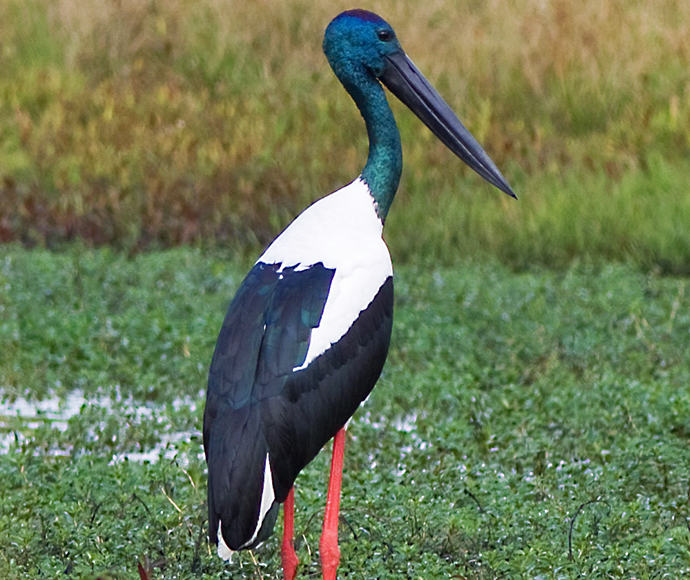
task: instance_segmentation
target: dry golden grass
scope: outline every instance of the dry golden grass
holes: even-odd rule
[[[1,71],[0,170],[4,183],[0,205],[0,238],[42,243],[80,236],[97,243],[114,242],[126,245],[171,244],[218,237],[251,243],[266,241],[309,201],[353,178],[361,168],[366,150],[364,130],[354,107],[329,70],[321,51],[322,30],[335,14],[353,6],[344,2],[197,0],[144,1],[138,0],[9,0],[0,5]],[[573,172],[606,175],[608,191],[627,173],[647,170],[651,154],[682,162],[690,150],[690,3],[683,0],[612,1],[530,0],[526,2],[431,0],[421,3],[384,0],[366,5],[393,23],[405,48],[517,186],[527,193],[531,214],[549,216],[551,201],[540,184]],[[440,203],[467,179],[440,144],[396,103],[407,163],[402,192],[430,191]],[[513,215],[516,231],[526,225]],[[410,209],[413,201],[396,205]]]

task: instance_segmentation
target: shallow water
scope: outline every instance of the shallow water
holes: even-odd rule
[[[109,409],[117,409],[119,413],[133,416],[138,421],[152,420],[160,423],[161,417],[165,417],[165,406],[151,402],[141,403],[131,399],[117,400],[102,396],[88,397],[80,389],[71,392],[65,397],[55,395],[49,398],[38,401],[31,401],[23,398],[0,402],[0,454],[6,454],[30,440],[31,432],[47,425],[61,432],[67,431],[70,419],[79,415],[83,409],[94,406]],[[153,462],[163,459],[172,459],[177,453],[176,444],[191,441],[193,437],[200,437],[200,430],[185,430],[177,432],[168,431],[159,433],[160,441],[148,450],[113,454],[112,462],[127,460],[142,462],[146,461]],[[192,412],[196,411],[196,402],[188,398],[174,399],[172,406],[176,411],[185,406]],[[57,448],[51,450],[51,455],[70,455],[70,450]],[[94,425],[93,436],[98,437],[99,425]]]

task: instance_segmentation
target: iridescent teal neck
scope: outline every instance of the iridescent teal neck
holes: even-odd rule
[[[359,100],[352,95],[365,121],[369,140],[369,151],[367,161],[361,176],[368,186],[377,204],[377,213],[382,222],[384,222],[398,188],[402,170],[402,150],[399,132],[392,112],[389,106],[383,89],[379,83],[374,80],[372,85],[366,88],[363,99]]]
[[[377,78],[387,65],[382,55],[388,50],[401,50],[398,44],[381,44],[377,35],[384,29],[394,34],[387,23],[375,14],[360,10],[343,12],[331,22],[325,31],[323,49],[333,70],[358,107],[366,124],[369,141],[369,154],[361,176],[367,185],[375,201],[378,217],[384,222],[398,187],[402,169],[402,152],[399,132],[383,88]]]
[[[402,150],[399,132],[393,114],[387,101],[383,87],[371,74],[352,75],[357,82],[352,82],[352,78],[340,79],[358,107],[365,122],[369,141],[369,151],[366,164],[360,177],[365,181],[375,201],[378,217],[384,222],[398,187],[402,170]]]
[[[376,202],[376,211],[381,222],[385,221],[397,190],[402,170],[402,148],[400,144],[400,134],[382,86],[375,78],[369,76],[367,84],[354,86],[348,84],[344,86],[350,94],[366,123],[369,140],[369,155],[361,177],[368,186],[372,196]]]

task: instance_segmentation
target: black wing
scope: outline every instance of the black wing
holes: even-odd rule
[[[257,263],[241,285],[227,312],[210,368],[204,423],[204,444],[209,471],[208,495],[210,535],[212,541],[217,542],[218,521],[222,521],[223,540],[233,550],[254,546],[270,535],[277,515],[277,503],[269,510],[256,536],[262,494],[265,459],[269,454],[276,503],[284,501],[299,471],[311,461],[322,447],[344,424],[370,392],[379,376],[387,354],[392,324],[393,294],[392,277],[386,281],[372,302],[337,343],[302,369],[293,371],[304,363],[312,330],[319,325],[335,271],[319,263],[299,272],[293,268],[280,269],[280,264]]]

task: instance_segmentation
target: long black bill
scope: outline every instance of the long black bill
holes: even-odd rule
[[[512,197],[518,199],[507,181],[487,154],[443,99],[402,50],[386,57],[386,68],[379,78],[384,85],[400,100],[416,114],[443,143],[472,169],[489,182]]]

